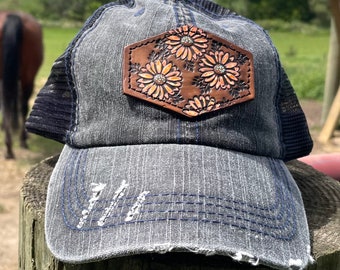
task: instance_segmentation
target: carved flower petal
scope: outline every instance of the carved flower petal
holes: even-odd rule
[[[217,78],[216,85],[215,84],[216,89],[219,89],[221,85],[221,82],[220,77],[215,77]],[[223,82],[222,83],[223,85]]]
[[[201,72],[213,71],[213,68],[211,67],[202,67],[198,70]]]
[[[207,43],[207,39],[200,37],[198,38],[194,38],[195,43]],[[206,44],[205,44],[206,46],[208,45]]]
[[[207,44],[205,43],[200,44],[202,43],[195,43],[195,47],[196,46],[203,49],[207,48]]]
[[[194,52],[196,55],[201,56],[202,54],[202,53],[199,49],[194,46],[191,46],[191,48]]]
[[[209,86],[210,84],[210,88],[211,87],[215,86],[218,80],[218,77],[216,76],[212,77],[215,78],[210,82]]]
[[[170,83],[170,81],[173,82],[180,81],[183,79],[181,77],[173,76],[171,77],[167,77],[167,79]]]
[[[146,65],[146,69],[152,74],[155,75],[156,73],[155,63],[154,62],[150,62],[152,63]]]
[[[227,71],[227,76],[231,79],[235,81],[239,80],[232,74],[228,72]]]
[[[226,67],[226,68],[230,69],[238,65],[237,62],[230,62],[225,65]]]
[[[215,51],[214,55],[215,59],[214,58],[215,62],[216,63],[221,63],[221,57],[218,51]]]
[[[145,84],[149,84],[154,82],[152,78],[152,80],[149,80],[141,78],[136,81],[140,84],[140,87],[144,87]]]
[[[213,81],[216,77],[217,76],[211,76],[204,79],[204,81],[208,83]]]
[[[238,71],[240,69],[236,68],[234,69],[228,69],[227,72],[230,73],[234,74],[235,76],[239,76],[240,75]]]
[[[202,104],[200,99],[196,97],[194,97],[194,101],[195,103],[197,108],[202,108]]]
[[[190,29],[188,29],[188,25],[184,25],[182,28],[184,32],[186,32]]]
[[[207,110],[208,111],[212,110],[215,104],[215,99],[211,98],[208,103]]]
[[[147,93],[148,91],[154,84],[147,84],[146,86],[142,85],[139,86],[142,87],[142,91],[143,93]]]
[[[184,49],[183,53],[181,57],[182,60],[186,58],[188,54],[188,48],[183,47]]]
[[[205,58],[202,59],[202,62],[208,66],[212,66],[216,64],[216,62],[214,58],[208,55],[205,55]]]
[[[180,42],[178,45],[172,48],[171,52],[172,54],[176,53],[177,50],[182,46]]]
[[[167,78],[174,77],[179,77],[181,80],[181,72],[177,70],[174,70],[169,73],[167,74],[166,75]]]
[[[170,95],[174,95],[174,91],[173,90],[169,85],[165,84],[164,83],[164,88],[168,94],[169,92]]]
[[[180,45],[180,41],[169,41],[169,40],[165,42],[167,45],[175,46],[176,45]]]
[[[198,109],[197,104],[196,106],[195,100],[192,99],[188,101],[190,106],[192,106],[190,107],[196,110]]]
[[[230,86],[231,85],[235,85],[235,81],[231,80],[230,79],[228,76],[224,76],[224,77]]]
[[[180,37],[176,35],[173,35],[166,38],[170,41],[179,41],[182,39]]]
[[[172,86],[177,87],[181,86],[181,82],[169,81],[171,80],[167,81],[167,85],[168,84]]]
[[[183,112],[188,115],[193,117],[198,115],[199,113],[193,110],[190,110],[184,109]]]
[[[177,50],[176,55],[176,57],[180,57],[183,53],[185,49],[186,48],[182,46]]]
[[[229,53],[227,53],[229,52],[225,53],[221,61],[221,62],[223,65],[226,64],[229,58]]]
[[[201,76],[204,78],[213,76],[215,73],[212,69],[211,71],[207,71],[202,74]]]
[[[201,105],[201,106],[203,109],[206,105],[206,99],[207,97],[200,96],[199,98]]]
[[[154,84],[153,83],[149,89],[148,88],[147,94],[150,95],[154,94],[155,90],[156,92],[157,86]]]
[[[193,56],[196,57],[196,55],[193,55],[192,50],[190,49],[188,49],[188,53],[187,60],[190,61],[192,60]]]
[[[167,75],[171,70],[173,65],[171,64],[173,63],[168,63],[170,64],[165,65],[163,68],[162,72],[160,72],[164,75]]]
[[[164,99],[164,92],[162,86],[157,86],[157,91],[155,93],[154,98],[158,98],[160,100]]]
[[[162,67],[162,62],[160,60],[156,60],[155,64],[156,66],[156,73],[159,74],[161,73],[163,66]]]
[[[219,76],[218,78],[218,82],[216,86],[217,90],[219,87],[225,88],[226,86],[225,87],[225,82],[223,78],[223,76]]]
[[[143,78],[146,79],[152,79],[154,76],[152,74],[148,73],[139,73],[138,75]]]

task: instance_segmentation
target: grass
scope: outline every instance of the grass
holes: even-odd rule
[[[281,61],[289,77],[292,84],[300,98],[305,99],[322,100],[323,96],[324,83],[326,71],[329,37],[329,33],[326,31],[315,34],[294,33],[282,32],[277,32],[269,33],[272,39],[279,52]]]
[[[37,78],[37,83],[39,83],[38,88],[40,89],[42,85],[40,84],[45,82],[48,77],[50,73],[51,68],[55,60],[64,52],[68,45],[72,40],[80,29],[76,27],[43,27],[44,49],[44,60],[43,64],[38,73]]]

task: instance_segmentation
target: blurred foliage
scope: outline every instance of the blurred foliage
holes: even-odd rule
[[[328,6],[328,0],[252,0],[215,0],[215,2],[244,16],[256,21],[261,20],[279,20],[287,22],[295,21],[299,21],[312,24],[319,26],[324,26],[328,27],[330,22],[330,14]]]
[[[329,26],[330,16],[328,8],[328,0],[241,0],[215,0],[215,2],[253,20],[268,20],[272,19],[286,21],[301,21],[307,23],[311,23],[320,26]],[[111,2],[110,0],[1,0],[0,5],[0,9],[19,9],[28,12],[42,20],[62,20],[84,21],[99,7],[104,4]]]
[[[42,20],[62,20],[83,21],[87,19],[96,9],[104,4],[111,2],[113,2],[109,0],[1,0],[0,5],[0,10],[12,10],[17,9],[25,11]]]

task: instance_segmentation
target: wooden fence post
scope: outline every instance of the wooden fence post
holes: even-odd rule
[[[29,171],[25,177],[20,196],[20,236],[19,269],[26,270],[87,270],[91,269],[106,270],[110,269],[129,270],[234,270],[250,269],[263,270],[271,268],[262,266],[254,267],[245,263],[241,264],[223,256],[208,256],[185,253],[152,254],[140,255],[111,259],[94,263],[76,265],[66,264],[56,260],[46,247],[44,232],[44,211],[48,181],[58,157],[57,156],[45,160],[38,164]],[[313,240],[312,248],[316,263],[310,266],[307,270],[340,270],[340,182],[324,175],[305,164],[295,160],[286,164],[300,188],[306,209],[310,231]]]
[[[324,93],[323,109],[322,114],[322,122],[323,126],[319,137],[319,141],[323,143],[327,143],[333,134],[334,131],[337,126],[340,115],[340,88],[339,84],[340,60],[340,0],[329,0],[329,4],[332,17],[331,32],[329,53],[328,58],[327,70]]]
[[[321,121],[323,125],[326,120],[328,115],[338,88],[340,79],[340,50],[335,23],[333,17],[331,20],[330,34],[329,47],[327,65],[325,80],[323,100],[322,114]]]

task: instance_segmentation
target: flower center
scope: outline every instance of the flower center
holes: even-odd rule
[[[181,39],[181,44],[184,46],[188,47],[190,46],[194,43],[191,37],[187,36],[183,36]]]
[[[158,85],[163,85],[166,81],[166,77],[164,75],[160,74],[156,74],[153,79],[154,82]]]
[[[214,71],[216,74],[221,75],[225,73],[226,72],[226,68],[222,65],[220,64],[218,64],[214,66]]]

